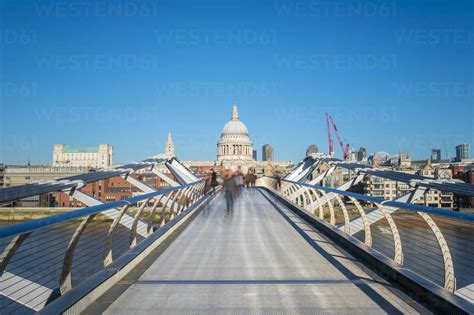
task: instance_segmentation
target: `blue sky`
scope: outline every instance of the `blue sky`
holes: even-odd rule
[[[230,117],[233,100],[238,102],[241,119],[247,124],[260,158],[262,144],[273,144],[277,160],[300,160],[309,144],[314,143],[327,152],[325,112],[332,114],[344,138],[356,148],[363,146],[370,152],[385,151],[390,153],[409,152],[416,158],[427,158],[434,147],[444,148],[445,141],[452,158],[455,144],[466,142],[474,145],[473,83],[474,67],[474,4],[472,0],[328,1],[311,0],[239,1],[107,1],[77,0],[2,1],[1,54],[0,163],[26,163],[29,155],[33,163],[51,162],[53,143],[64,143],[74,146],[94,146],[100,143],[114,144],[116,162],[137,160],[162,152],[168,131],[172,132],[180,159],[214,159],[221,129]]]

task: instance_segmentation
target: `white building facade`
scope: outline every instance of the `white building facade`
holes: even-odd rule
[[[101,144],[97,147],[83,148],[77,148],[68,146],[64,144],[55,144],[53,152],[53,166],[58,167],[81,167],[104,168],[113,165],[113,147],[108,144]]]

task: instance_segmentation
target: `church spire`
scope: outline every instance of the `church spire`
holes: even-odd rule
[[[168,135],[168,138],[165,147],[165,154],[169,156],[174,156],[174,145],[171,134],[170,132]]]
[[[234,102],[232,116],[232,120],[237,121],[235,120],[239,120],[238,113],[237,105],[236,102]]]

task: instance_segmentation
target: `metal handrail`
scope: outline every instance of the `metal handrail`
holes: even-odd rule
[[[173,224],[186,211],[200,204],[205,195],[205,180],[198,180],[190,183],[136,196],[123,200],[102,204],[0,228],[1,251],[0,256],[0,277],[2,281],[1,294],[5,299],[0,307],[0,313],[15,313],[21,305],[35,311],[40,311],[47,305],[61,296],[63,296],[98,272],[106,270],[114,263],[127,255],[137,255],[133,250],[142,244],[147,247],[152,245],[144,241],[167,231],[167,224]],[[101,234],[109,223],[98,219],[99,225],[92,223],[100,212],[113,220],[106,230],[106,235]],[[138,202],[143,202],[134,214],[127,212]],[[161,203],[159,225],[155,224],[156,212]],[[23,273],[30,268],[34,275]],[[148,210],[147,219],[141,219]],[[91,266],[83,263],[86,258]],[[55,232],[62,231],[60,236]],[[187,212],[186,216],[193,212]]]
[[[412,204],[395,201],[361,194],[348,191],[340,190],[323,186],[315,185],[304,183],[297,182],[281,179],[282,182],[287,182],[291,184],[317,189],[349,197],[353,197],[357,199],[362,200],[376,204],[381,204],[385,206],[397,208],[401,208],[409,210],[418,212],[422,212],[452,218],[469,222],[474,222],[474,214],[463,212],[452,211],[426,206]]]
[[[308,159],[311,159],[314,165],[319,162],[325,162],[335,167],[339,167],[359,173],[365,173],[365,174],[406,183],[406,184],[417,183],[418,186],[469,196],[474,196],[474,185],[462,182],[456,183],[452,183],[448,182],[444,183],[437,183],[435,179],[433,178],[415,174],[410,174],[387,169],[376,168],[368,165],[344,161],[339,159],[314,157],[309,156],[304,160],[299,165]],[[430,183],[426,183],[422,181],[430,181]],[[293,170],[298,170],[298,167]]]
[[[147,167],[152,167],[158,164],[166,162],[167,157],[163,155],[159,155],[143,161],[131,163],[124,165],[119,165],[112,168],[108,168],[98,169],[97,171],[78,175],[69,176],[62,178],[44,181],[35,182],[19,186],[15,186],[6,188],[0,188],[0,203],[8,202],[45,193],[59,191],[71,188],[78,189],[86,184],[113,177],[128,174]]]
[[[408,269],[437,284],[446,291],[457,295],[474,304],[474,296],[470,293],[474,287],[474,276],[471,265],[467,262],[470,258],[464,256],[463,251],[468,246],[462,237],[451,232],[461,227],[474,232],[474,214],[452,211],[421,205],[411,204],[412,200],[407,202],[388,200],[344,190],[289,180],[280,178],[281,187],[275,189],[278,178],[272,177],[263,177],[263,187],[267,186],[286,200],[308,211],[316,217],[319,208],[319,219],[326,221],[323,206],[327,206],[330,216],[328,224],[349,236],[364,242],[366,246],[380,252],[398,265]],[[374,234],[371,230],[373,225],[385,218],[386,222],[382,225],[390,230],[391,240],[382,233]],[[438,274],[434,270],[427,271],[425,263],[433,263],[433,253],[439,255],[441,265]],[[359,215],[349,219],[345,202],[353,204]],[[342,224],[336,224],[336,204],[344,216]],[[375,206],[366,211],[359,201],[371,203]],[[406,225],[408,218],[413,224],[413,232],[407,232]],[[421,246],[422,250],[413,255],[413,246]],[[434,249],[428,245],[432,241],[439,249]],[[404,218],[404,213],[408,214],[413,213],[418,215]],[[405,236],[401,237],[400,228],[402,228]],[[443,281],[437,276],[443,274]],[[347,202],[341,196],[349,198]],[[415,238],[406,239],[408,235]],[[409,259],[408,266],[404,261]],[[403,211],[397,214],[398,209]],[[272,181],[268,183],[265,178]],[[408,242],[409,246],[402,243]]]
[[[119,207],[133,204],[140,201],[162,195],[194,185],[203,181],[201,180],[196,182],[166,189],[155,192],[144,194],[127,199],[89,207],[68,212],[28,221],[0,228],[0,238],[10,237],[34,231],[38,229],[79,218]]]

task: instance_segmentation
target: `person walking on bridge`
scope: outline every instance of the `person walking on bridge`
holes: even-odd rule
[[[242,189],[244,185],[244,178],[243,174],[239,171],[237,171],[234,175],[234,177],[237,189],[236,192],[236,197],[239,197],[241,193]]]
[[[232,175],[232,173],[230,170],[226,170],[224,177],[223,187],[226,203],[226,207],[228,212],[233,212],[234,200],[237,189],[237,187],[235,179]]]
[[[254,173],[252,173],[251,184],[252,187],[255,187],[256,185],[257,175]]]
[[[216,187],[220,185],[219,184],[217,180],[217,174],[214,169],[211,169],[211,172],[210,185],[212,188],[212,195],[215,195],[216,193]]]
[[[275,183],[276,187],[276,191],[277,190],[279,191],[281,188],[281,178],[279,173],[275,173],[275,176],[274,177],[276,181]]]
[[[253,177],[253,175],[250,170],[249,170],[245,177],[245,184],[248,189],[249,186],[250,188],[252,183]]]

